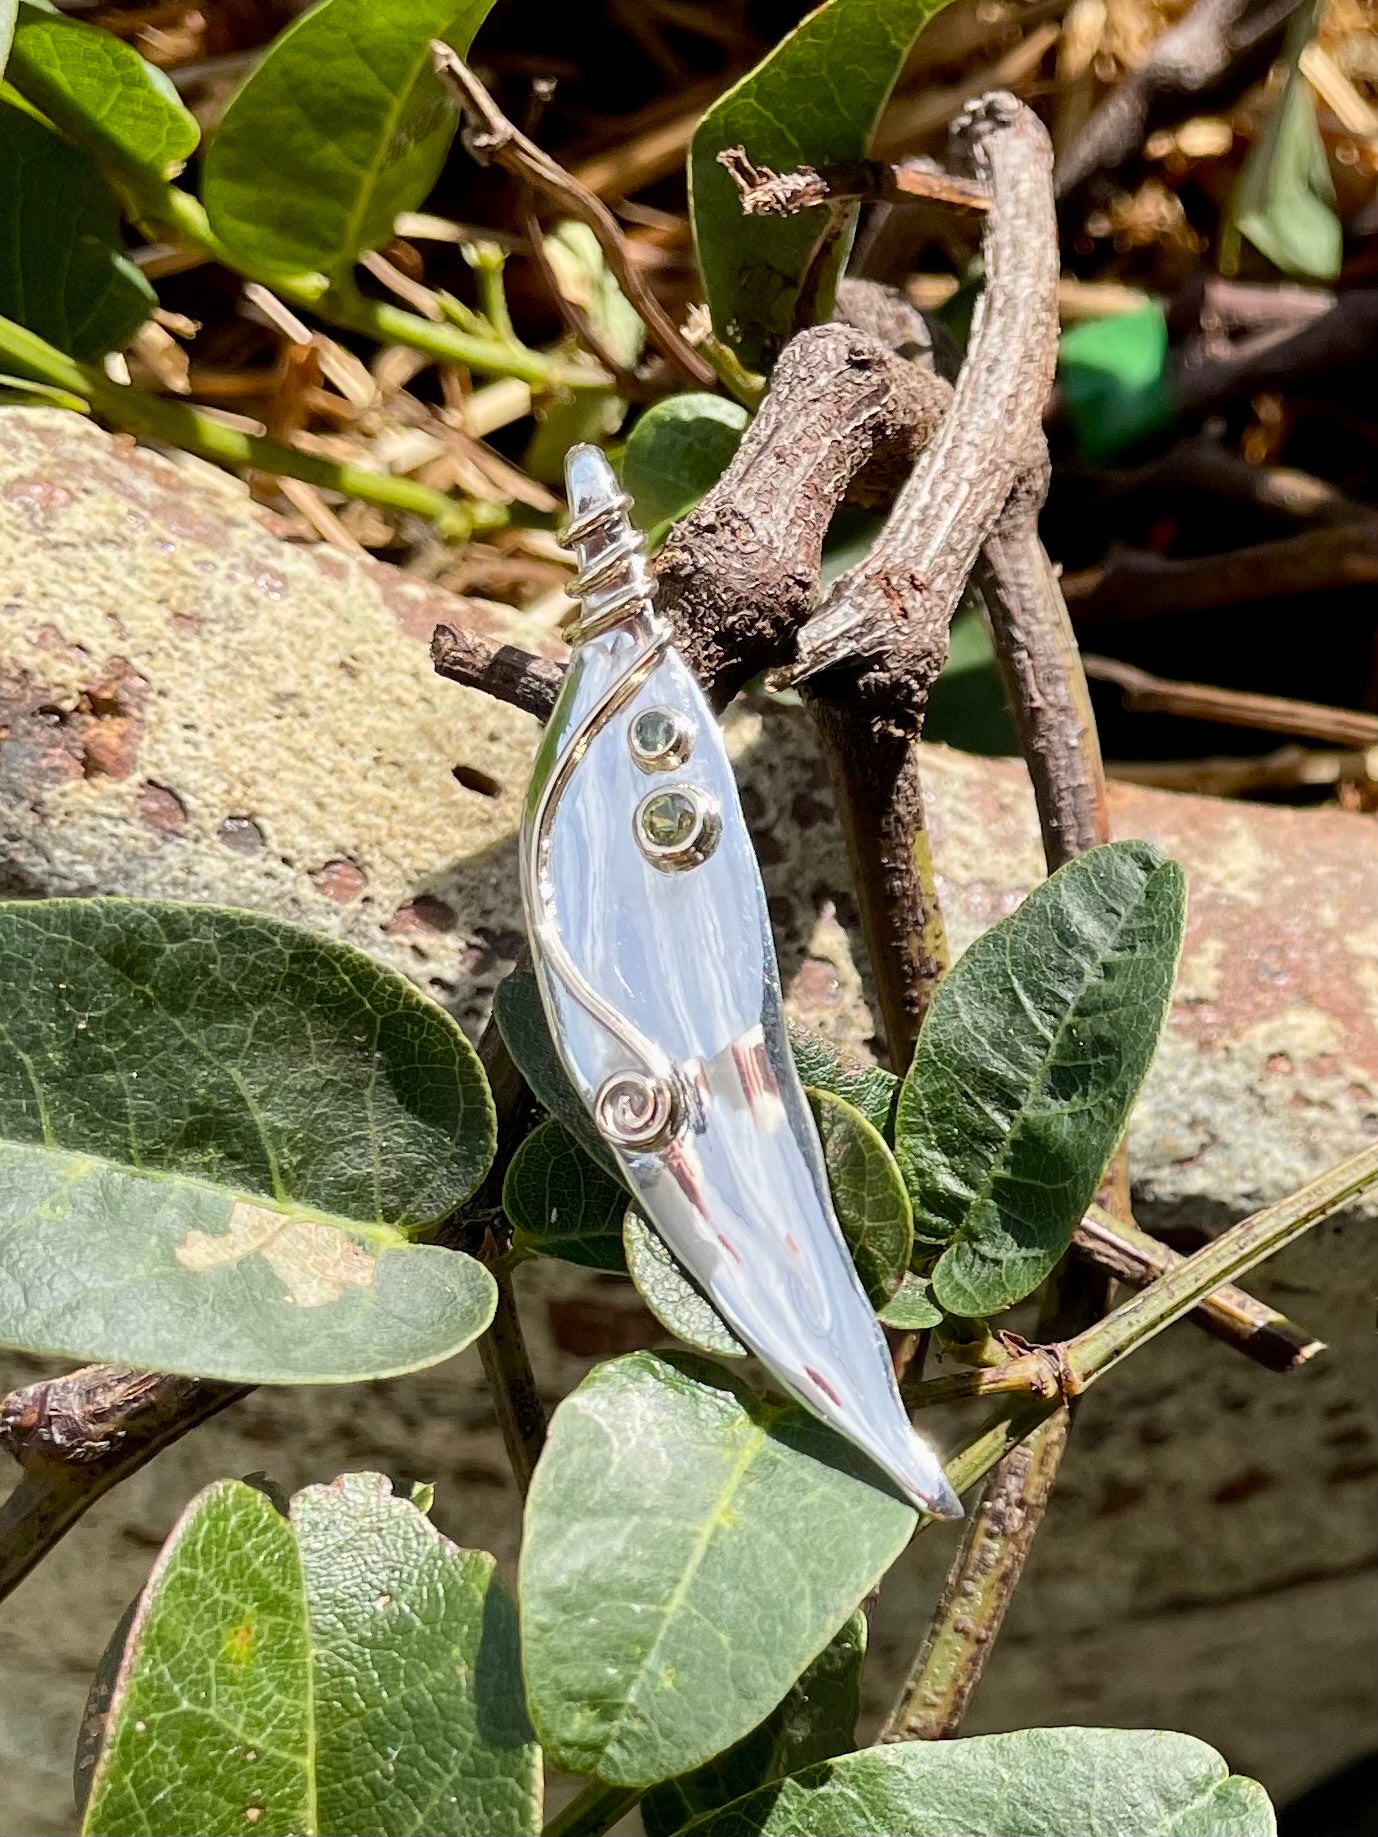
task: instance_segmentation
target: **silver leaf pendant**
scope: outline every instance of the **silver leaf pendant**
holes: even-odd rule
[[[525,808],[521,848],[523,893],[534,964],[552,1037],[564,1066],[657,1234],[737,1336],[788,1393],[861,1450],[919,1507],[948,1517],[962,1510],[937,1458],[909,1425],[885,1342],[833,1212],[819,1137],[789,1050],[764,892],[717,719],[653,605],[654,583],[613,473],[599,448],[579,445],[567,456],[566,475],[581,613],[566,678],[540,747]]]

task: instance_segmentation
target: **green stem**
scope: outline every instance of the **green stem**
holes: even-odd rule
[[[229,468],[245,467],[291,478],[387,509],[409,512],[431,519],[446,533],[461,538],[501,522],[505,514],[494,505],[462,503],[416,481],[301,452],[287,444],[226,426],[189,403],[114,383],[100,370],[72,359],[14,322],[0,318],[0,356],[25,375],[80,397],[112,425],[143,438],[156,440]]]
[[[145,191],[139,200],[139,219],[172,239],[198,248],[223,265],[265,285],[282,298],[340,328],[356,331],[381,342],[413,347],[440,362],[467,367],[483,374],[514,377],[541,391],[606,388],[608,379],[601,370],[549,355],[500,336],[486,337],[465,331],[449,322],[433,322],[391,303],[367,298],[347,280],[330,285],[321,274],[286,274],[256,269],[217,238],[199,201],[176,185],[168,184],[154,196]]]
[[[1378,1180],[1378,1148],[1378,1143],[1332,1168],[1285,1199],[1239,1222],[1066,1344],[1065,1352],[1072,1390],[1084,1389],[1148,1340],[1192,1310],[1219,1286],[1233,1281],[1338,1210]]]
[[[640,1801],[642,1790],[606,1783],[594,1776],[567,1806],[544,1827],[543,1837],[601,1837]]]

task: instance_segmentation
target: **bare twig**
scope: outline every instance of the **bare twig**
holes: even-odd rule
[[[1326,1344],[1266,1304],[1231,1284],[1223,1284],[1203,1300],[1188,1317],[1192,1323],[1271,1370],[1285,1372],[1301,1366],[1325,1348]],[[1186,1258],[1129,1222],[1093,1206],[1078,1227],[1073,1239],[1073,1252],[1138,1290],[1179,1267]]]
[[[1145,64],[1125,77],[1094,113],[1057,168],[1057,190],[1060,203],[1067,205],[1102,175],[1112,173],[1138,153],[1152,129],[1175,124],[1241,94],[1266,72],[1280,49],[1289,19],[1305,0],[1197,0],[1188,15],[1159,36]]]
[[[945,173],[928,161],[913,159],[892,164],[868,159],[849,161],[819,170],[807,165],[784,173],[753,165],[742,147],[723,149],[716,158],[739,187],[742,213],[747,216],[790,216],[804,210],[851,202],[925,200],[983,214],[991,205],[987,189],[975,180]]]
[[[805,681],[832,760],[892,1063],[901,1071],[909,1058],[916,1029],[943,963],[930,877],[923,874],[922,796],[914,747],[930,688],[946,658],[948,624],[976,557],[1008,498],[1037,430],[1051,381],[1056,339],[1057,250],[1052,218],[1049,144],[1037,118],[1008,96],[994,96],[973,107],[959,124],[958,141],[993,198],[984,238],[987,285],[948,412],[897,499],[887,525],[864,562],[841,579],[799,634],[796,680]]]
[[[0,1599],[12,1591],[95,1501],[192,1428],[248,1393],[245,1387],[112,1366],[90,1366],[13,1393],[0,1403],[0,1442],[20,1464],[22,1476],[0,1509]]]
[[[565,668],[559,662],[535,656],[509,644],[499,644],[477,633],[442,625],[435,628],[431,643],[432,664],[437,673],[464,686],[475,688],[544,721],[553,709]]]
[[[1103,566],[1063,577],[1062,588],[1077,623],[1135,620],[1216,609],[1378,581],[1378,521],[1373,525],[1320,527],[1274,541],[1215,555],[1178,559],[1138,550],[1113,551]]]
[[[1118,685],[1124,692],[1124,706],[1132,712],[1155,712],[1319,740],[1338,747],[1367,748],[1378,745],[1378,715],[1262,694],[1166,679],[1115,659],[1088,655],[1083,661],[1089,677]]]
[[[697,388],[714,386],[715,374],[702,356],[691,347],[653,295],[630,257],[622,231],[608,207],[511,123],[463,60],[449,47],[437,40],[431,46],[438,76],[457,98],[468,119],[464,142],[475,159],[502,166],[556,204],[558,208],[587,225],[597,239],[612,272],[624,294],[645,323],[648,336],[675,370]]]

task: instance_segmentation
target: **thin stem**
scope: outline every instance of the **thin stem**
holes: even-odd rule
[[[896,1705],[881,1734],[881,1741],[943,1739],[956,1734],[979,1678],[987,1652],[997,1636],[1042,1516],[1042,1502],[1056,1469],[1068,1431],[1070,1413],[1064,1408],[1037,1426],[1032,1435],[1003,1458],[976,1511],[972,1512],[924,1645]]]
[[[544,1827],[543,1837],[602,1837],[639,1802],[643,1790],[606,1783],[596,1777],[590,1779],[573,1800]]]
[[[304,453],[280,441],[231,428],[185,401],[159,396],[110,381],[100,370],[73,360],[14,322],[0,318],[0,355],[28,375],[82,397],[110,424],[141,437],[160,441],[218,464],[289,477],[385,508],[417,514],[434,521],[445,533],[461,537],[502,524],[506,514],[493,505],[466,505],[412,479],[372,472],[365,468]]]
[[[1066,1344],[1069,1392],[1080,1392],[1198,1304],[1220,1286],[1233,1281],[1343,1207],[1378,1180],[1378,1148],[1378,1143],[1333,1167],[1285,1199],[1249,1217],[1217,1237]]]
[[[493,1399],[499,1427],[519,1491],[525,1499],[546,1439],[546,1419],[524,1338],[509,1271],[500,1264],[491,1268],[499,1295],[492,1324],[479,1341],[480,1357]]]

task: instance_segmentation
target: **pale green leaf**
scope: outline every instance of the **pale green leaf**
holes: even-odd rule
[[[721,1357],[747,1357],[747,1349],[740,1343],[705,1296],[701,1294],[656,1232],[633,1209],[627,1208],[623,1225],[623,1245],[627,1272],[650,1312],[668,1332],[691,1348]]]
[[[828,213],[807,210],[790,217],[742,216],[738,186],[716,160],[719,152],[742,145],[753,163],[785,172],[804,164],[821,167],[867,155],[874,127],[917,32],[944,0],[831,0],[811,13],[764,60],[713,104],[695,130],[689,162],[691,212],[700,268],[715,328],[751,370],[766,370],[794,328],[800,305],[800,288]],[[828,318],[835,286],[849,251],[856,213],[853,208],[817,275],[805,323]]]
[[[905,1274],[896,1292],[879,1312],[879,1317],[885,1325],[903,1331],[919,1331],[937,1326],[943,1319],[942,1311],[932,1301],[932,1286],[929,1279],[910,1271]]]
[[[0,76],[5,73],[7,61],[16,21],[18,0],[0,0]]]
[[[485,1328],[494,1304],[493,1280],[472,1258],[408,1241],[463,1200],[483,1176],[493,1153],[493,1105],[472,1047],[444,1012],[355,950],[277,921],[212,907],[111,900],[0,903],[0,968],[8,998],[0,1033],[0,1342],[36,1352],[125,1363],[245,1382],[340,1381],[407,1370],[450,1356]]]
[[[1018,911],[978,938],[940,986],[925,1021],[896,1109],[896,1153],[913,1201],[915,1237],[943,1248],[933,1271],[933,1299],[947,1312],[975,1317],[996,1313],[1031,1292],[1062,1256],[1117,1144],[1152,1057],[1168,1007],[1182,938],[1185,896],[1182,871],[1146,842],[1122,842],[1094,849],[1061,869],[1032,893]]]
[[[860,1681],[867,1636],[866,1615],[856,1613],[792,1686],[779,1706],[750,1734],[696,1771],[654,1787],[643,1797],[639,1808],[646,1837],[670,1837],[689,1821],[770,1782],[849,1750],[855,1739],[855,1727],[860,1709]]]
[[[1227,238],[1243,236],[1282,272],[1306,280],[1329,282],[1339,275],[1343,262],[1343,228],[1335,208],[1336,196],[1310,85],[1299,68],[1300,57],[1315,33],[1319,7],[1299,8],[1289,27],[1285,53],[1287,76],[1242,167],[1228,214]]]
[[[175,174],[199,143],[199,129],[194,116],[184,107],[170,78],[110,31],[21,0],[7,79],[69,139],[88,151],[113,179],[150,174],[160,180]]]
[[[1048,1728],[969,1739],[881,1746],[820,1764],[684,1826],[685,1837],[916,1837],[1127,1837],[1273,1837],[1277,1826],[1267,1796],[1256,1782],[1230,1774],[1224,1761],[1207,1745],[1188,1736],[1165,1732],[1086,1728]]]
[[[115,201],[91,159],[23,108],[0,100],[0,167],[6,176],[0,190],[0,241],[7,254],[0,266],[0,315],[13,320],[74,357],[92,359],[122,347],[158,304],[152,289],[125,253]]]
[[[366,1832],[381,1837],[531,1837],[540,1827],[540,1761],[523,1706],[515,1610],[485,1553],[458,1550],[378,1475],[359,1473],[296,1495],[288,1520],[262,1492],[235,1481],[219,1482],[193,1500],[164,1548],[127,1634],[83,1826],[94,1837],[145,1837],[151,1831],[343,1837]]]
[[[633,498],[635,518],[644,530],[685,515],[714,485],[734,455],[750,416],[745,408],[718,395],[689,392],[656,402],[642,415],[626,441],[621,471],[623,485]]]
[[[557,1409],[528,1502],[521,1570],[525,1675],[533,1722],[555,1764],[619,1784],[644,1785],[691,1771],[750,1732],[777,1706],[904,1547],[917,1521],[913,1510],[880,1486],[865,1458],[797,1406],[764,1401],[718,1367],[690,1355],[638,1353],[600,1365]]]
[[[492,0],[320,0],[277,37],[230,103],[210,144],[204,167],[203,198],[214,233],[250,267],[344,275],[360,255],[389,241],[397,214],[420,207],[438,176],[458,123],[457,106],[434,73],[428,41],[440,37],[463,56]]]

